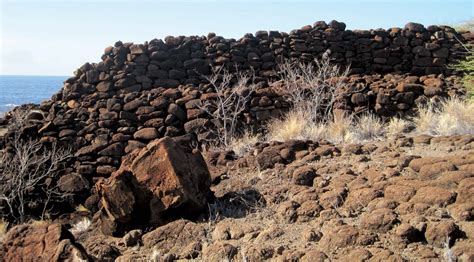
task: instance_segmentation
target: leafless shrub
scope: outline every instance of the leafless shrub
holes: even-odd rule
[[[253,74],[243,73],[238,71],[232,74],[225,69],[213,69],[213,73],[209,76],[204,76],[214,89],[217,95],[215,99],[211,101],[207,101],[200,108],[210,115],[216,128],[211,130],[214,134],[216,138],[213,145],[227,149],[231,149],[232,141],[242,133],[239,123],[242,119],[242,114],[245,110],[253,92],[257,88],[253,83]],[[233,81],[234,77],[236,81]]]
[[[338,98],[338,94],[342,91],[348,89],[347,78],[349,71],[349,66],[345,69],[338,65],[332,65],[329,59],[323,59],[321,60],[316,60],[312,63],[294,62],[295,63],[286,62],[280,65],[282,85],[277,87],[277,91],[288,99],[292,107],[288,113],[281,119],[277,119],[269,122],[267,126],[268,132],[267,136],[268,140],[277,140],[282,141],[290,139],[306,139],[317,140],[325,138],[335,142],[343,142],[351,124],[352,118],[346,117],[341,117],[333,114],[333,107]]]
[[[13,110],[9,112],[8,111],[9,124],[8,126],[10,130],[20,130],[25,127],[27,126],[28,122],[27,118],[28,116],[28,112],[19,108],[17,108]]]
[[[283,85],[278,88],[279,92],[286,96],[293,107],[310,113],[313,121],[321,122],[326,120],[331,117],[333,106],[337,99],[337,93],[347,87],[347,78],[350,68],[348,67],[344,69],[339,65],[332,65],[329,59],[316,60],[312,63],[294,62],[292,63],[287,61],[279,65]]]
[[[1,215],[15,224],[24,222],[32,216],[38,217],[43,219],[50,209],[52,203],[64,199],[66,195],[60,192],[56,183],[63,164],[71,155],[69,150],[61,149],[55,142],[49,147],[45,147],[41,141],[33,139],[29,140],[21,138],[19,134],[15,134],[13,138],[9,141],[9,151],[4,153],[1,157],[0,162],[0,209]],[[19,112],[18,115],[11,124],[20,129],[26,120]]]

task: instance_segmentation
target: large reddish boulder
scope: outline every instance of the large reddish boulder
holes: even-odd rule
[[[0,249],[0,261],[88,261],[87,255],[83,247],[76,243],[72,234],[61,225],[56,223],[52,224],[47,222],[38,222],[30,224],[25,224],[13,227],[6,235],[4,239],[3,244]]]
[[[207,166],[200,152],[184,146],[168,137],[151,142],[145,147],[132,153],[124,159],[119,170],[113,173],[109,179],[101,181],[96,185],[101,199],[101,215],[102,229],[105,234],[120,235],[132,228],[147,225],[155,226],[164,224],[167,220],[180,217],[190,217],[194,216],[207,207],[207,201],[211,193],[210,189],[211,179]]]

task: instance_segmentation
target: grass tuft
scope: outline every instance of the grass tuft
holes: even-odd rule
[[[73,225],[70,231],[74,236],[76,236],[81,233],[87,231],[91,224],[91,220],[86,217],[85,217],[77,223]]]
[[[433,103],[429,103],[425,105],[420,105],[418,108],[418,112],[417,116],[413,118],[413,122],[415,126],[418,133],[431,135],[435,135],[436,125],[436,115],[433,108]]]
[[[390,119],[386,127],[385,128],[385,134],[387,137],[392,138],[405,133],[409,131],[410,126],[412,125],[410,121],[400,118],[396,117]]]
[[[4,242],[3,241],[8,229],[8,225],[9,225],[7,221],[3,220],[0,220],[0,242]]]
[[[431,102],[424,106],[419,107],[419,111],[417,116],[413,120],[417,133],[432,135],[444,136],[461,135],[474,134],[474,103],[458,98],[452,98],[445,100],[438,104]]]
[[[341,115],[335,115],[333,119],[332,120],[327,122],[325,126],[326,128],[326,133],[325,131],[326,136],[325,139],[335,144],[342,143],[346,142],[346,141],[350,135],[350,132],[353,121],[353,117],[343,114],[339,114]]]
[[[439,110],[437,113],[437,117],[435,133],[438,135],[450,136],[453,135],[461,135],[474,134],[474,103],[469,103],[468,101],[462,100],[458,98],[454,98],[442,102]]]
[[[244,155],[250,151],[251,151],[254,145],[260,141],[261,141],[261,138],[259,134],[255,135],[248,131],[246,131],[239,137],[235,138],[231,138],[230,145],[230,149],[239,157]]]
[[[346,139],[348,142],[359,143],[371,141],[378,140],[383,136],[384,132],[384,125],[380,118],[372,114],[365,114],[360,117],[357,120],[351,128]]]

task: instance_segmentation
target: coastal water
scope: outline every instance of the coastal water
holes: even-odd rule
[[[67,76],[22,76],[0,75],[0,115],[18,105],[29,103],[35,103],[37,104],[44,100],[51,98],[51,96],[60,90],[63,84],[63,81],[67,79]]]

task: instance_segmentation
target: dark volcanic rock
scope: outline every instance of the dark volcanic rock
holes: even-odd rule
[[[159,225],[171,217],[179,217],[193,215],[207,207],[207,200],[210,195],[210,188],[211,178],[205,162],[200,153],[195,151],[192,152],[182,147],[169,137],[153,141],[144,148],[129,155],[118,171],[113,174],[110,178],[97,185],[102,204],[101,215],[102,229],[105,234],[121,235],[125,229],[147,225]]]

